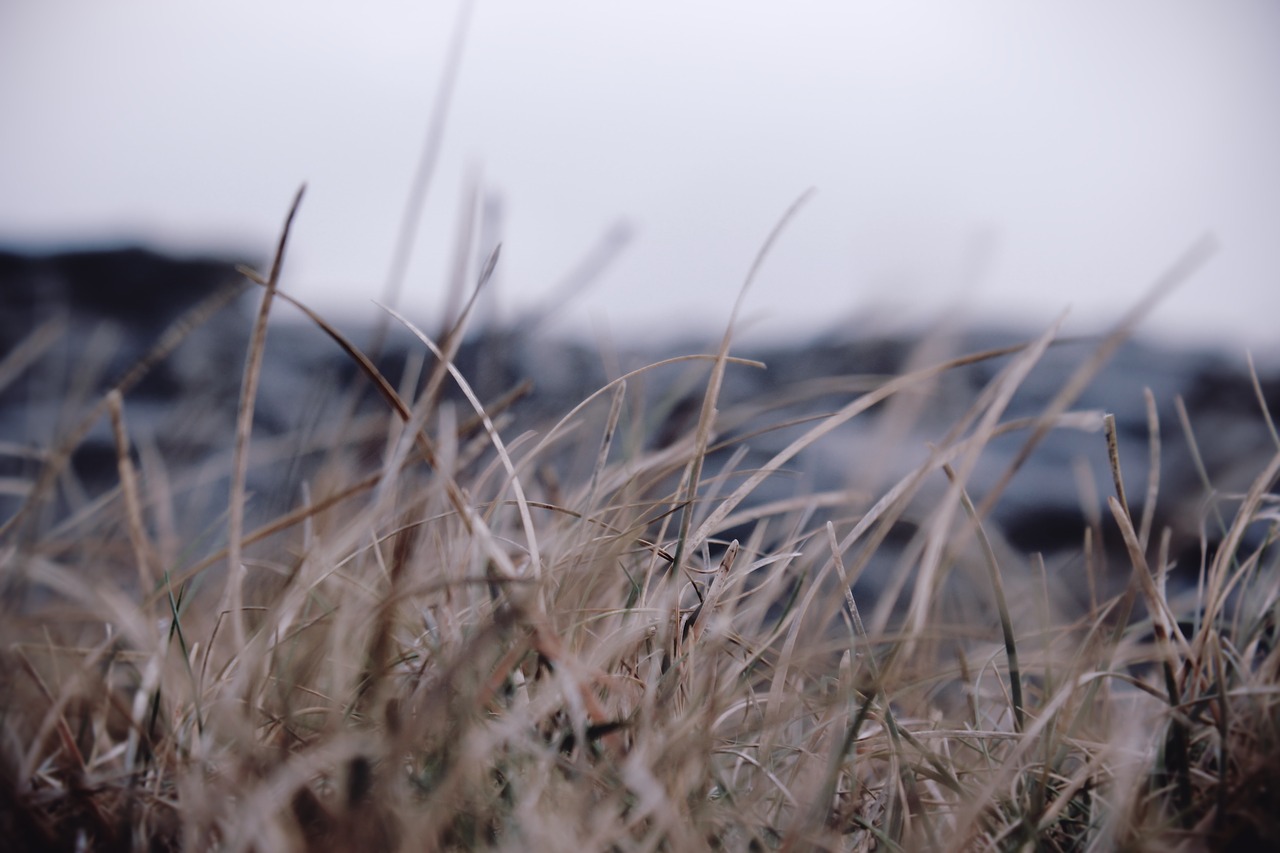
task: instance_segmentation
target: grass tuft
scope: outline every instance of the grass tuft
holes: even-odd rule
[[[619,376],[549,423],[514,424],[509,409],[524,388],[486,401],[454,362],[475,295],[435,341],[392,309],[435,366],[398,389],[334,326],[276,287],[284,238],[265,291],[247,362],[225,530],[177,542],[169,500],[191,485],[128,434],[128,374],[51,449],[0,543],[7,602],[0,652],[0,820],[10,849],[535,849],[684,850],[1257,849],[1280,842],[1276,532],[1280,452],[1264,464],[1242,496],[1212,492],[1204,512],[1222,534],[1202,545],[1201,579],[1193,589],[1170,581],[1172,540],[1188,531],[1156,528],[1161,459],[1154,397],[1147,392],[1150,467],[1141,516],[1131,514],[1120,458],[1128,453],[1110,418],[1071,408],[1141,313],[1104,340],[1038,417],[1006,418],[1006,407],[1057,338],[1056,326],[1021,347],[957,356],[930,354],[900,376],[846,378],[794,391],[846,398],[823,416],[770,420],[777,401],[723,398],[724,376],[762,365],[730,355],[732,324],[717,353],[668,360]],[[245,530],[252,403],[272,297],[292,303],[348,356],[385,407],[376,429],[359,428],[361,414],[310,462],[296,505]],[[1103,426],[1115,487],[1108,521],[1087,508],[1075,562],[1020,555],[1000,539],[989,513],[1014,472],[1049,431]],[[940,438],[904,467],[869,459],[889,483],[767,497],[757,492],[804,454],[843,444],[846,425],[890,405],[895,430],[926,414],[940,378],[972,364],[1005,361]],[[105,413],[115,441],[119,488],[56,516],[70,452]],[[695,422],[660,438],[677,404],[642,393],[673,368],[705,368],[706,388]],[[980,493],[972,477],[991,441],[1026,434],[1011,470]],[[1131,580],[1110,598],[1101,577],[1105,534],[1119,535]],[[48,343],[42,329],[4,369],[23,371]],[[442,393],[448,382],[462,391],[475,416],[462,417]],[[145,371],[180,343],[167,335],[137,370]],[[744,448],[766,438],[779,448],[761,460]],[[1088,604],[1074,607],[1064,589],[1089,587]]]

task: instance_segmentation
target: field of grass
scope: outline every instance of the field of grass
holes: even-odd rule
[[[6,850],[202,850],[970,850],[1255,849],[1280,843],[1280,769],[1275,488],[1280,452],[1259,470],[1250,490],[1206,502],[1207,541],[1194,594],[1173,594],[1165,583],[1171,535],[1151,523],[1160,481],[1125,482],[1124,456],[1152,450],[1120,445],[1103,417],[1071,408],[1144,309],[1142,305],[1096,348],[1039,418],[1005,421],[1009,399],[1055,338],[1055,329],[1010,350],[960,356],[877,381],[828,415],[797,426],[797,439],[762,467],[738,471],[716,428],[720,381],[735,361],[728,333],[718,352],[687,359],[704,367],[703,408],[684,433],[656,443],[657,418],[635,391],[651,370],[618,377],[552,424],[510,423],[503,400],[472,399],[470,412],[440,402],[447,382],[470,388],[449,362],[468,315],[435,339],[414,329],[437,357],[423,382],[397,390],[332,326],[313,318],[361,367],[360,381],[384,401],[379,454],[336,441],[294,509],[272,520],[245,517],[249,426],[278,265],[268,276],[247,363],[229,498],[214,541],[184,541],[165,514],[171,482],[153,458],[139,467],[128,429],[128,378],[87,416],[111,421],[119,444],[119,487],[66,518],[52,513],[77,433],[55,443],[21,513],[3,522],[0,565],[6,596],[0,648],[0,829]],[[1125,542],[1127,584],[1079,612],[1062,605],[1041,560],[996,548],[985,521],[1002,487],[971,497],[966,484],[991,437],[1016,432],[1030,455],[1049,430],[1093,419],[1113,450],[1114,493],[1102,525]],[[758,485],[848,421],[908,396],[926,407],[933,379],[965,364],[999,358],[1000,368],[925,461],[875,496],[815,494],[767,504],[751,500]],[[909,507],[919,513],[925,482],[941,483],[882,600],[858,600],[851,590]],[[1098,572],[1100,529],[1081,528],[1078,577]],[[956,582],[967,585],[966,605],[950,598]]]

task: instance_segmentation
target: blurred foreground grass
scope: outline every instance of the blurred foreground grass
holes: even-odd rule
[[[257,280],[265,287],[246,371],[230,494],[216,543],[183,541],[164,510],[172,486],[155,459],[140,470],[128,431],[127,379],[86,417],[113,424],[120,487],[66,517],[50,517],[82,432],[53,443],[21,511],[4,523],[0,567],[7,594],[0,633],[0,829],[8,849],[1255,849],[1280,842],[1280,715],[1277,714],[1275,455],[1245,492],[1208,507],[1222,523],[1192,593],[1175,593],[1165,583],[1173,534],[1201,533],[1152,529],[1159,480],[1130,484],[1113,428],[1114,495],[1106,525],[1120,531],[1130,565],[1127,585],[1081,612],[1063,603],[1040,558],[1009,558],[983,524],[1003,484],[974,504],[965,487],[986,445],[997,434],[1020,433],[1029,454],[1049,430],[1100,418],[1071,406],[1132,323],[1103,341],[1038,418],[1005,421],[1005,407],[1055,337],[925,365],[852,395],[839,411],[800,425],[798,437],[759,469],[736,470],[732,447],[719,446],[716,405],[731,347],[688,358],[705,366],[704,403],[683,431],[658,439],[660,425],[635,391],[648,369],[618,378],[550,424],[514,424],[505,413],[511,399],[479,400],[451,364],[467,314],[436,341],[413,329],[437,358],[424,383],[396,390],[366,356],[313,314],[385,402],[378,453],[369,454],[367,423],[327,450],[296,507],[258,526],[246,519],[246,465],[266,320],[278,272]],[[882,493],[855,498],[827,493],[753,503],[753,491],[805,449],[870,409],[929,391],[932,379],[977,360],[1006,360],[928,457]],[[946,479],[880,601],[861,601],[851,591],[928,480]],[[1094,578],[1101,556],[1095,529],[1082,528],[1080,577]],[[458,383],[473,411],[441,403],[445,383]],[[182,323],[140,371],[179,345]],[[1133,517],[1125,489],[1142,489],[1142,517]],[[708,454],[730,450],[730,462],[709,469]]]

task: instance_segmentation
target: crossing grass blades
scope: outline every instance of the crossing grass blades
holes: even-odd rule
[[[396,314],[434,358],[425,383],[398,390],[334,327],[276,287],[288,229],[269,275],[246,272],[263,296],[248,356],[225,525],[214,539],[174,543],[163,531],[165,485],[137,467],[127,421],[130,378],[87,407],[85,421],[108,417],[118,441],[119,488],[75,516],[49,518],[72,451],[87,427],[53,445],[20,513],[5,522],[0,558],[6,589],[40,589],[21,610],[10,599],[0,631],[0,828],[10,849],[292,850],[375,849],[788,850],[1255,849],[1280,839],[1280,730],[1277,703],[1275,496],[1280,446],[1246,493],[1213,506],[1222,526],[1192,599],[1167,593],[1170,532],[1152,529],[1159,459],[1139,518],[1130,513],[1122,458],[1149,448],[1122,446],[1099,415],[1071,408],[1150,302],[1101,341],[1039,418],[1005,420],[1009,399],[1055,338],[1055,328],[1018,347],[945,359],[871,382],[826,416],[787,426],[798,436],[764,465],[741,471],[719,425],[767,416],[767,400],[718,410],[725,371],[761,368],[731,355],[730,333],[717,351],[622,374],[550,424],[513,424],[504,398],[482,401],[453,362],[471,310],[434,339]],[[1080,613],[1056,613],[1042,561],[1010,566],[984,521],[1019,463],[993,489],[971,499],[967,480],[993,436],[1023,435],[1023,461],[1051,429],[1097,425],[1114,462],[1111,534],[1120,533],[1130,564],[1123,592]],[[246,510],[245,472],[268,313],[289,298],[359,366],[359,381],[382,399],[384,444],[378,461],[335,441],[294,508],[259,524]],[[1001,365],[942,442],[880,495],[813,494],[763,504],[751,498],[761,483],[846,423],[930,388],[938,376],[987,359]],[[927,482],[943,484],[896,579],[895,601],[859,600],[851,590]],[[696,425],[664,443],[637,387],[701,364],[706,388]],[[957,622],[944,590],[966,548],[981,556],[975,583],[990,608]],[[203,306],[176,326],[138,371],[159,362],[214,305]],[[1098,530],[1081,530],[1079,577],[1094,569]],[[1201,261],[1203,244],[1181,261],[1151,299]],[[448,382],[464,391],[470,412],[441,402]]]

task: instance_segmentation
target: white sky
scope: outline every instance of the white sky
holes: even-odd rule
[[[440,161],[415,250],[406,304],[424,316],[439,308],[469,177],[502,199],[504,248],[495,293],[506,316],[546,297],[615,221],[631,223],[632,240],[589,292],[559,317],[561,330],[644,339],[690,329],[717,336],[758,247],[788,205],[809,186],[818,191],[783,236],[746,303],[755,334],[796,339],[847,320],[930,316],[962,306],[968,320],[1015,320],[1038,330],[1071,305],[1073,322],[1088,325],[1117,315],[1198,236],[1212,230],[1222,245],[1217,258],[1154,314],[1148,332],[1274,350],[1280,309],[1280,4],[1272,2],[822,2],[555,2],[478,0],[474,8]],[[288,259],[285,287],[335,316],[368,317],[380,295],[459,6],[449,2],[217,2],[0,2],[0,241],[53,243],[126,238],[178,249],[235,248],[268,256],[296,186],[309,183]]]

